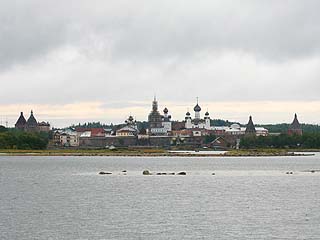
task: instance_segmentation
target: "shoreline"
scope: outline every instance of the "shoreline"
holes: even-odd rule
[[[153,150],[146,150],[148,151],[140,150],[130,150],[132,151],[125,150],[121,151],[99,150],[0,150],[0,156],[76,156],[95,156],[118,157],[260,157],[303,156],[314,156],[314,153],[320,151],[319,149],[311,150],[296,150],[271,149],[257,150],[235,150],[227,151],[224,153],[217,153],[205,151],[195,152],[184,151],[178,152],[170,152],[166,150],[158,149]]]

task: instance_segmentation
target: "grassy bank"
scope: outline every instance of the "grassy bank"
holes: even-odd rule
[[[3,149],[5,150],[0,150],[0,154],[5,155],[13,155],[17,156],[21,155],[25,155],[48,156],[125,156],[146,155],[163,155],[167,153],[167,151],[163,149],[117,149],[113,150],[105,149],[66,149],[44,150],[19,150]]]
[[[112,150],[106,149],[67,149],[45,150],[7,150],[9,149],[0,150],[0,155],[11,156],[192,156],[199,157],[222,156],[230,157],[243,156],[292,156],[294,151],[301,152],[305,151],[306,153],[312,151],[320,151],[319,149],[290,150],[286,149],[272,149],[232,150],[223,155],[215,154],[207,154],[199,152],[195,153],[173,153],[168,151],[168,150],[156,148],[145,148],[147,149],[142,148],[130,149],[124,148],[122,149],[116,149]]]
[[[320,149],[280,149],[272,148],[268,148],[266,149],[262,149],[236,150],[232,150],[227,153],[226,152],[226,156],[293,156],[310,155],[312,151],[313,152],[319,152],[320,150]],[[294,154],[294,152],[302,152],[302,154]]]

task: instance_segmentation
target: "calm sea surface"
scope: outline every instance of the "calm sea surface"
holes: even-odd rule
[[[320,170],[320,154],[315,156],[299,157],[224,158],[220,157],[196,158],[164,157],[13,157],[0,156],[0,239],[175,239],[320,239],[320,172],[311,173],[307,170]],[[143,169],[148,169],[153,172],[170,172],[187,171],[187,176],[142,176]],[[97,175],[99,171],[112,171],[112,175]],[[126,176],[122,171],[127,170]],[[294,174],[285,174],[290,171]]]

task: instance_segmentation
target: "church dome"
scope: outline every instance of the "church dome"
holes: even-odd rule
[[[185,114],[188,116],[190,116],[191,115],[189,111]]]
[[[195,113],[196,112],[200,112],[201,110],[201,108],[198,104],[198,102],[194,108]]]
[[[205,116],[209,116],[209,112],[207,111],[205,114]]]
[[[163,111],[166,115],[168,113],[168,109],[165,107]]]

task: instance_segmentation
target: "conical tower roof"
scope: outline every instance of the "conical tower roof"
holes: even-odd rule
[[[38,125],[37,121],[34,116],[33,113],[32,109],[31,111],[31,114],[28,120],[27,121],[27,126],[29,127],[32,126],[30,127],[37,126]]]
[[[247,125],[245,133],[248,134],[255,134],[256,132],[256,131],[252,118],[252,116],[250,116],[249,119],[249,121]]]
[[[298,120],[297,115],[296,113],[294,116],[294,119],[289,128],[289,129],[294,130],[300,130],[301,128],[301,126]]]
[[[25,118],[24,117],[23,112],[21,112],[20,116],[17,121],[15,125],[17,126],[21,126],[26,125],[27,122]]]

